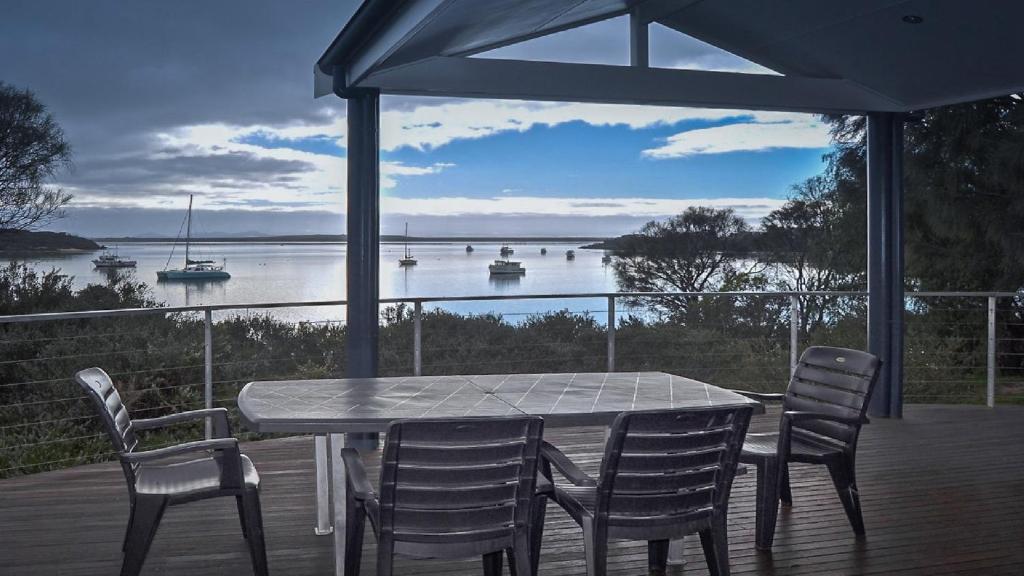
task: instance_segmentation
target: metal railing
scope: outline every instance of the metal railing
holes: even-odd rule
[[[594,340],[588,344],[603,348],[601,366],[611,372],[622,366],[635,367],[637,348],[644,350],[645,342],[629,341],[637,337],[621,322],[626,316],[649,311],[656,301],[671,298],[755,299],[770,298],[780,300],[788,311],[781,321],[789,324],[787,334],[778,334],[780,338],[773,350],[787,352],[785,362],[791,372],[803,346],[813,342],[802,328],[805,319],[801,312],[814,299],[849,299],[862,301],[866,292],[627,292],[391,298],[381,299],[383,305],[411,305],[411,373],[420,376],[428,368],[435,372],[440,369],[458,370],[465,365],[424,365],[432,354],[440,354],[443,348],[424,348],[424,320],[430,312],[427,306],[442,307],[447,303],[483,301],[493,302],[531,300],[544,301],[603,300],[605,309],[586,312],[600,319],[604,334],[591,332],[591,337],[604,337],[603,345]],[[945,325],[963,328],[945,340],[967,341],[977,351],[984,349],[984,359],[948,362],[971,372],[968,376],[953,374],[942,382],[973,387],[984,372],[984,401],[989,407],[996,404],[1000,373],[1024,374],[1024,366],[1009,366],[1006,361],[1024,352],[1000,352],[999,345],[1024,338],[999,338],[999,328],[1009,325],[1024,325],[1024,321],[1012,322],[1016,317],[1001,318],[1000,312],[1020,312],[1016,309],[998,307],[1001,300],[1018,298],[1019,294],[1010,292],[913,292],[906,295],[908,305],[918,301],[953,299],[960,305],[971,303],[966,309],[955,308],[957,316]],[[157,315],[197,315],[201,317],[202,337],[202,401],[205,408],[227,400],[216,397],[217,386],[228,382],[215,380],[215,372],[242,360],[216,363],[215,312],[264,311],[287,308],[342,307],[348,305],[345,300],[202,305],[192,306],[83,311],[0,316],[0,328],[20,324],[111,318],[127,318]],[[948,371],[952,367],[933,361],[919,377],[923,380]],[[929,393],[928,398],[963,400],[962,388],[957,394]],[[70,401],[75,398],[31,400],[25,404]],[[729,363],[723,352],[707,361]],[[30,382],[0,382],[0,387],[34,384]],[[924,339],[942,340],[923,329]],[[23,360],[0,358],[0,362],[19,362]],[[907,368],[914,368],[914,359],[908,358]],[[0,426],[0,441],[5,433],[4,426]],[[47,358],[33,358],[25,361],[43,361]],[[932,303],[933,310],[946,310]],[[147,370],[137,370],[129,374],[141,374]],[[660,357],[652,360],[657,368]],[[44,439],[39,444],[56,440]],[[596,361],[599,356],[588,356]],[[651,305],[638,304],[649,301]]]

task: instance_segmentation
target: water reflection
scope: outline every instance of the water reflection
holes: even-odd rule
[[[502,292],[518,288],[522,277],[521,275],[489,275],[489,284],[497,290],[497,291]]]

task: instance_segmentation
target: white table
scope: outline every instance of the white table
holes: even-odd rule
[[[407,418],[523,415],[543,415],[546,428],[609,425],[621,412],[637,410],[761,404],[730,391],[687,378],[659,372],[634,373],[586,373],[443,376],[251,382],[239,394],[238,405],[243,423],[251,430],[262,433],[316,433],[318,535],[334,532],[336,575],[342,576],[345,553],[345,469],[341,458],[332,456],[344,444],[344,433],[384,432],[393,420]],[[682,558],[677,544],[671,550],[672,559]]]

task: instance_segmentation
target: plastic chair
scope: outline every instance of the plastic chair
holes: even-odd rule
[[[121,463],[127,483],[130,499],[130,514],[122,549],[124,554],[121,576],[134,576],[139,574],[162,517],[167,507],[215,497],[232,496],[236,498],[243,534],[247,540],[255,575],[264,576],[268,574],[259,497],[259,476],[250,459],[240,453],[237,439],[231,437],[227,411],[223,408],[198,410],[149,419],[132,420],[108,374],[99,368],[90,368],[76,373],[75,379],[88,393],[95,405]],[[148,451],[137,451],[138,439],[136,432],[207,418],[212,419],[214,434],[212,439],[190,442]],[[203,452],[202,458],[166,463],[166,458]]]
[[[544,510],[548,498],[553,499],[582,527],[588,576],[605,576],[607,569],[608,539],[648,540],[648,569],[665,573],[669,541],[699,532],[710,574],[721,576],[729,575],[727,528],[728,501],[741,447],[753,409],[749,406],[734,407],[626,412],[618,416],[611,427],[598,479],[591,478],[553,445],[545,442],[542,447],[542,473],[554,484],[548,496],[538,496],[534,513],[534,562],[539,551]],[[552,480],[549,466],[554,466],[571,484],[560,484]]]
[[[499,576],[502,566],[502,554],[507,552],[512,573],[516,576],[532,574],[529,550],[529,519],[543,425],[540,417],[504,417],[492,418],[422,419],[396,421],[389,426],[382,456],[379,498],[373,491],[357,451],[348,447],[341,451],[347,474],[347,504],[345,576],[359,575],[364,524],[368,516],[377,539],[377,575],[392,576],[395,553],[418,558],[462,558],[482,555],[485,575]]]
[[[881,363],[875,356],[861,351],[832,347],[810,347],[802,354],[785,394],[764,394],[741,391],[735,391],[757,400],[782,402],[783,410],[778,433],[749,434],[740,457],[741,462],[757,465],[756,548],[769,551],[773,543],[779,503],[789,506],[792,502],[788,462],[826,465],[855,535],[863,536],[865,532],[855,473],[855,459],[857,442],[862,424],[867,423],[866,411],[877,380]]]

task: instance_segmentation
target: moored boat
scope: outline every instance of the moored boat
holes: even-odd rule
[[[408,243],[408,222],[405,225],[405,239],[404,256],[398,260],[401,267],[416,266],[418,261],[414,258],[409,250]]]
[[[190,253],[191,243],[192,211],[193,195],[190,195],[187,216],[187,221],[185,245],[185,256],[184,267],[177,269],[165,269],[157,272],[158,281],[188,281],[195,280],[202,281],[223,280],[230,279],[230,274],[225,270],[226,262],[219,266],[213,260],[193,260]],[[175,248],[172,247],[171,257]]]
[[[135,260],[121,258],[116,251],[112,253],[107,251],[92,261],[96,269],[106,269],[125,268],[136,267],[137,263]]]
[[[565,254],[567,260],[574,260],[575,258],[575,254],[573,250],[567,250]]]
[[[521,262],[517,261],[510,261],[506,259],[498,259],[488,267],[491,275],[521,275],[527,273]]]

